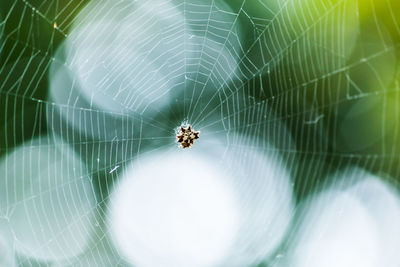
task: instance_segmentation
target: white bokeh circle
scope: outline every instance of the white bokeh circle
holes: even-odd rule
[[[70,258],[79,254],[86,248],[92,227],[91,222],[94,213],[95,203],[95,198],[87,169],[78,156],[66,145],[59,140],[51,144],[46,138],[40,138],[17,148],[0,162],[0,172],[6,174],[5,179],[0,179],[0,214],[8,218],[14,241],[16,252],[28,257],[45,261],[49,261]]]

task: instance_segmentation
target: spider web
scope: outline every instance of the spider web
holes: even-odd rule
[[[397,1],[344,0],[340,1],[294,0],[237,0],[228,2],[207,0],[105,1],[77,1],[57,0],[47,1],[5,0],[0,10],[0,106],[1,110],[0,147],[1,162],[0,217],[5,229],[24,217],[24,211],[35,210],[25,223],[32,233],[49,224],[54,238],[32,252],[38,259],[26,252],[18,233],[10,231],[11,244],[4,245],[20,266],[50,265],[75,266],[79,261],[82,266],[128,266],[113,246],[105,222],[112,187],[129,163],[176,145],[175,128],[186,123],[201,131],[199,142],[217,139],[222,143],[210,142],[209,146],[219,146],[225,151],[247,149],[261,151],[275,159],[282,158],[290,175],[295,201],[300,201],[325,184],[339,182],[332,173],[357,167],[385,177],[400,177],[399,151],[400,95],[398,61],[400,25]],[[75,231],[75,238],[68,244],[81,244],[62,251],[63,243],[56,238]],[[42,255],[40,251],[50,246],[59,247],[52,255]],[[41,181],[31,180],[29,170],[40,173]],[[49,200],[54,211],[47,212],[42,204]],[[33,234],[32,243],[40,241],[39,235]],[[23,180],[14,181],[17,176]]]

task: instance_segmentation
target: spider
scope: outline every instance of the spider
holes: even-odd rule
[[[179,131],[176,136],[177,140],[180,144],[180,147],[183,148],[190,148],[193,146],[194,142],[194,140],[198,139],[199,137],[200,132],[193,129],[190,124],[185,128],[182,126],[181,126]]]

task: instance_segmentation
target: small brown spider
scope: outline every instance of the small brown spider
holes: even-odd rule
[[[190,126],[192,125],[188,125],[185,129],[182,125],[180,128],[180,131],[178,132],[176,136],[177,140],[180,144],[180,147],[183,148],[191,148],[193,145],[195,140],[199,138],[200,131],[196,131]]]

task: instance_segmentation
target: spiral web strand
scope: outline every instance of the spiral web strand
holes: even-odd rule
[[[213,0],[196,1],[192,0],[122,1],[18,1],[5,1],[0,10],[0,126],[1,178],[19,174],[22,192],[8,178],[1,182],[0,217],[6,228],[11,226],[19,208],[30,209],[33,217],[27,217],[26,225],[32,232],[53,222],[52,238],[27,254],[18,242],[19,234],[11,231],[10,253],[16,253],[16,261],[22,266],[50,265],[75,266],[80,258],[82,266],[128,266],[110,240],[105,221],[113,185],[128,164],[176,145],[175,128],[185,122],[202,132],[199,142],[221,136],[226,151],[237,149],[259,150],[278,160],[281,156],[289,168],[296,201],[300,201],[325,183],[341,182],[336,176],[327,176],[339,169],[345,172],[355,166],[376,173],[399,178],[399,119],[400,113],[399,74],[397,58],[400,32],[397,2],[389,0],[380,1],[358,0],[326,1],[308,0],[262,1],[236,0],[229,3]],[[69,246],[64,254],[59,238],[80,225],[84,226],[68,244],[78,244],[85,240],[83,256]],[[29,169],[37,170],[42,178],[37,187],[31,185]],[[59,247],[52,256],[40,254],[49,246]],[[53,211],[48,212],[42,202],[49,199]],[[71,200],[65,210],[58,211],[65,201]],[[50,218],[55,213],[61,220]],[[32,240],[41,241],[35,234]]]

